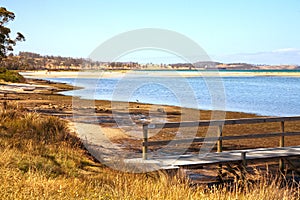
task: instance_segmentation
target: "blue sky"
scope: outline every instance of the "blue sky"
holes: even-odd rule
[[[1,0],[0,5],[16,13],[16,19],[8,25],[15,31],[20,31],[26,36],[26,42],[18,44],[15,49],[15,54],[19,51],[29,51],[47,55],[56,55],[76,57],[87,57],[97,46],[114,36],[127,31],[142,28],[159,28],[172,30],[185,35],[196,42],[215,60],[223,62],[242,62],[272,64],[300,64],[300,0],[255,0],[241,1],[235,0],[187,1],[165,0],[140,1],[134,0],[122,1],[113,0],[109,1],[91,0],[86,1],[74,0],[45,0],[41,1],[35,0]],[[172,56],[164,53],[151,54],[147,59],[157,62],[166,62],[170,61]],[[130,55],[130,59],[134,59],[136,55]]]

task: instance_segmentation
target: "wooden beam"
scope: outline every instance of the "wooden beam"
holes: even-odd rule
[[[300,120],[300,116],[297,116],[293,117],[277,117],[257,118],[251,118],[237,119],[217,120],[208,120],[184,122],[174,122],[166,123],[148,124],[148,128],[151,129],[169,128],[186,127],[205,126],[212,126],[227,125],[242,124],[246,124],[265,123],[272,122],[291,121],[298,121]]]
[[[219,138],[220,139],[223,141],[228,140],[250,139],[266,138],[273,137],[277,137],[282,135],[282,133],[280,132],[278,133],[271,133],[255,134],[237,135],[231,136],[211,137],[206,137],[208,138],[202,137],[190,138],[186,139],[176,140],[167,140],[155,141],[151,141],[143,142],[142,145],[145,146],[155,146],[166,145],[172,142],[172,144],[182,144],[194,142],[194,143],[199,142],[199,143],[204,142],[217,142]],[[300,132],[285,132],[284,135],[287,136],[296,136],[300,135]]]

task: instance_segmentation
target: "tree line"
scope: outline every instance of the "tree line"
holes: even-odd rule
[[[136,62],[107,62],[93,61],[89,59],[83,58],[77,58],[47,55],[44,56],[37,53],[29,52],[19,52],[19,54],[17,55],[10,54],[6,57],[1,60],[1,66],[13,70],[71,70],[94,69],[108,69],[106,68],[113,69],[134,69],[139,68],[140,65]]]

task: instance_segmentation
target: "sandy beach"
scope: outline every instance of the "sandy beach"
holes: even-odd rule
[[[121,78],[125,76],[147,76],[170,77],[197,77],[201,76],[206,77],[234,77],[265,76],[279,76],[296,77],[300,77],[300,71],[298,72],[293,71],[289,72],[275,71],[264,71],[260,72],[254,71],[253,72],[247,71],[244,72],[240,71],[200,71],[202,70],[196,71],[129,71],[82,71],[78,72],[70,71],[52,71],[50,72],[45,70],[43,71],[33,71],[21,72],[22,75],[27,78],[33,78],[37,79],[46,78],[77,78],[75,77],[82,78]]]

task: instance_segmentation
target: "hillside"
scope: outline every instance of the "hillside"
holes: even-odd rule
[[[137,62],[105,62],[93,61],[89,59],[83,58],[77,58],[57,56],[44,56],[36,53],[28,52],[21,52],[17,55],[12,55],[12,54],[0,61],[0,66],[8,69],[17,70],[74,70],[98,70],[102,69],[107,70],[133,70],[148,69],[171,70],[191,70],[195,69],[206,70],[216,69],[227,70],[296,70],[300,70],[300,66],[296,65],[257,65],[245,63],[223,63],[211,61],[197,62],[193,64],[189,63],[161,64],[155,64],[149,63],[145,64],[141,64]]]

